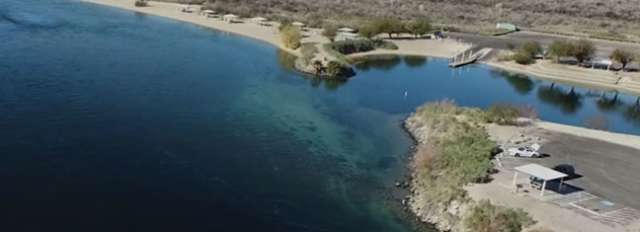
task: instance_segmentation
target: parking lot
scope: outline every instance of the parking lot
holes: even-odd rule
[[[506,157],[502,159],[503,164],[513,167],[530,163],[537,163],[550,168],[563,164],[568,164],[574,167],[578,178],[566,180],[567,184],[586,190],[591,193],[633,208],[640,209],[640,151],[635,149],[624,146],[587,138],[555,132],[538,130],[529,132],[531,136],[545,138],[540,152],[545,158],[526,158]]]
[[[559,194],[558,189],[554,189],[553,184],[548,185],[547,195],[537,199],[553,203],[563,208],[569,209],[601,223],[611,226],[627,226],[640,220],[640,150],[633,148],[608,142],[543,129],[535,127],[511,127],[493,126],[489,130],[495,140],[506,148],[520,147],[537,143],[542,145],[539,152],[544,158],[528,158],[511,156],[506,152],[498,156],[502,176],[502,185],[512,185],[510,178],[515,167],[531,163],[536,163],[551,168],[561,165],[571,165],[575,170],[575,177],[567,179],[565,182],[569,187]],[[527,176],[521,176],[518,183],[528,183]],[[529,195],[536,198],[538,193]]]

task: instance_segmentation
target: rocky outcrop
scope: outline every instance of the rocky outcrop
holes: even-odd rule
[[[422,191],[416,188],[418,179],[416,171],[412,169],[411,188],[411,193],[409,197],[408,208],[420,221],[435,225],[437,229],[444,231],[460,232],[465,230],[464,229],[462,221],[465,214],[472,205],[467,201],[453,201],[448,204],[436,204],[432,205],[424,202],[430,202]],[[433,132],[419,117],[413,115],[406,119],[404,124],[405,128],[419,145],[426,144],[429,138],[429,134]]]

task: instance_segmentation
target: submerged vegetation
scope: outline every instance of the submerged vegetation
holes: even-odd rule
[[[449,212],[458,210],[469,211],[462,209],[451,210],[452,207],[463,205],[474,205],[472,200],[468,197],[463,187],[469,184],[485,182],[490,180],[489,174],[494,170],[491,162],[492,150],[496,147],[496,143],[491,141],[483,125],[489,121],[500,122],[510,122],[515,120],[520,113],[517,109],[505,105],[493,107],[487,111],[474,108],[464,108],[456,106],[453,102],[447,100],[428,104],[419,108],[407,121],[406,125],[419,142],[412,166],[414,172],[412,206],[418,215],[446,215],[451,224],[461,224],[465,231],[502,231],[506,232],[519,231],[525,226],[529,224],[530,219],[522,212],[493,206],[486,201],[472,207],[468,215],[463,212],[455,214]],[[506,221],[504,216],[519,215]],[[461,223],[463,219],[469,223]]]

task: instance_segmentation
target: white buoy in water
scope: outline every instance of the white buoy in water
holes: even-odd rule
[[[406,90],[404,93],[404,97],[406,98],[408,94],[408,92]]]

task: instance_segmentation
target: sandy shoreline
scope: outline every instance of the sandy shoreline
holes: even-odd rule
[[[79,0],[85,2],[128,10],[136,12],[168,18],[184,22],[192,23],[201,26],[221,31],[248,37],[269,43],[283,50],[295,55],[301,55],[298,51],[284,47],[281,42],[277,24],[270,27],[260,26],[249,22],[245,23],[236,23],[232,24],[224,22],[220,20],[213,19],[209,19],[197,13],[185,13],[181,12],[182,4],[159,2],[150,2],[148,7],[135,7],[133,1],[123,0]],[[312,42],[312,39],[307,38],[305,42]]]
[[[604,90],[625,92],[634,95],[640,95],[640,73],[628,73],[584,68],[578,67],[551,63],[549,60],[543,60],[531,65],[520,65],[513,62],[503,62],[492,60],[483,63],[493,68],[496,68],[510,72],[515,73],[523,74],[533,78],[546,80],[580,86],[590,88],[602,89]]]
[[[181,12],[182,4],[159,2],[151,1],[147,7],[135,7],[132,1],[126,0],[79,0],[81,1],[133,11],[152,15],[164,17],[180,21],[191,23],[221,31],[233,33],[239,35],[248,37],[266,42],[295,55],[300,55],[299,50],[294,50],[284,47],[281,41],[279,33],[277,28],[279,24],[274,21],[270,27],[260,26],[246,20],[248,22],[231,24],[215,19],[209,19],[196,13],[185,13]],[[415,40],[391,40],[398,46],[398,50],[380,50],[354,55],[355,56],[379,55],[383,54],[410,55],[448,58],[453,56],[459,52],[469,48],[468,44],[463,43],[453,40],[438,40],[419,39]],[[328,39],[321,35],[321,29],[312,28],[305,32],[302,42],[328,43]]]

